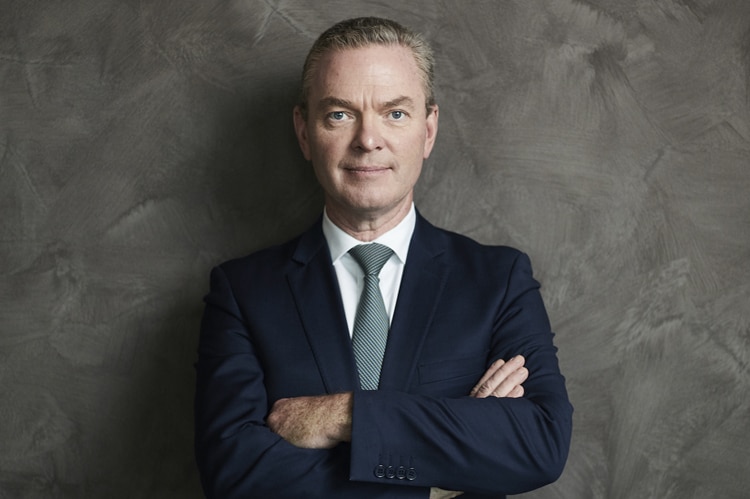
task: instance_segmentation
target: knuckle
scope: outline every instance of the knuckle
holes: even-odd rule
[[[481,395],[485,395],[492,392],[490,385],[486,382],[479,386],[477,393]]]

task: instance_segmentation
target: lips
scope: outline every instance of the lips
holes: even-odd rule
[[[388,170],[391,168],[387,166],[373,165],[345,165],[344,168],[345,170],[356,173],[376,173]]]

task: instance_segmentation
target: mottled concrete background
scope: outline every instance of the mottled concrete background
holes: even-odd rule
[[[530,253],[548,305],[576,413],[574,439],[567,469],[558,483],[527,498],[748,498],[750,447],[750,3],[745,0],[642,0],[388,1],[164,0],[1,0],[0,15],[0,498],[199,498],[200,492],[192,454],[193,367],[199,320],[211,265],[287,238],[305,227],[320,211],[321,194],[294,141],[290,118],[302,59],[317,33],[340,18],[366,14],[390,16],[427,33],[438,53],[441,130],[418,192],[418,206],[431,221],[486,242],[512,244]]]

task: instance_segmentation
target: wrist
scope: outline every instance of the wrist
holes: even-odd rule
[[[352,424],[353,402],[353,396],[352,392],[347,392],[334,395],[331,414],[331,424],[329,438],[338,442],[351,442]]]

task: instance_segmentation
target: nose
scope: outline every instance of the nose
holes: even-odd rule
[[[376,117],[363,116],[359,122],[352,143],[352,147],[358,151],[367,152],[375,151],[383,148],[383,137]]]

